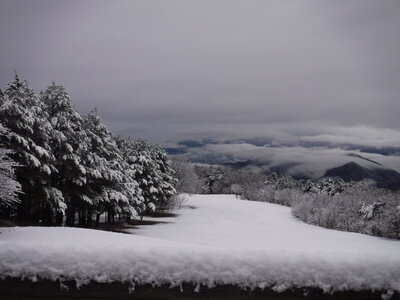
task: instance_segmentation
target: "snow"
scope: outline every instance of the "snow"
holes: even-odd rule
[[[175,222],[167,225],[143,226],[138,230],[133,230],[137,234],[187,243],[219,247],[245,249],[278,250],[283,249],[287,250],[313,252],[343,252],[355,254],[369,253],[396,256],[400,253],[400,241],[373,237],[355,233],[343,232],[306,224],[291,215],[291,209],[287,207],[270,203],[239,200],[233,195],[192,195],[185,204],[186,208],[179,211],[180,215]]]
[[[41,165],[40,161],[34,156],[28,153],[25,153],[25,157],[26,156],[28,161],[30,161],[34,167],[40,167]]]
[[[0,275],[5,276],[23,276],[33,279],[40,277],[52,279],[77,279],[78,284],[84,284],[91,280],[106,282],[117,280],[138,283],[167,284],[178,287],[183,281],[210,287],[219,284],[232,284],[244,287],[270,287],[279,292],[294,287],[318,287],[327,292],[341,290],[360,290],[364,289],[400,291],[400,242],[353,233],[339,232],[305,224],[295,219],[288,208],[272,204],[240,200],[231,195],[194,195],[189,197],[177,218],[159,219],[168,222],[136,229],[132,235],[77,228],[35,227],[17,227],[13,230],[7,229],[0,234]]]
[[[42,171],[49,175],[51,175],[51,170],[49,166],[47,165],[43,165],[41,169],[42,169]]]
[[[49,158],[50,156],[50,155],[47,150],[40,146],[34,145],[34,148],[36,152],[40,157],[44,157]]]

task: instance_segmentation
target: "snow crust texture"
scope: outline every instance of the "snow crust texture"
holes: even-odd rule
[[[139,228],[133,235],[85,229],[52,227],[19,227],[12,229],[3,229],[0,235],[0,276],[23,277],[35,280],[39,278],[68,280],[75,279],[78,285],[87,283],[91,280],[99,282],[121,281],[136,284],[145,284],[178,286],[183,282],[191,282],[196,285],[210,287],[220,284],[231,284],[249,288],[272,288],[278,292],[295,287],[316,287],[328,292],[347,290],[373,290],[400,291],[400,242],[357,234],[329,230],[305,224],[293,218],[288,208],[272,204],[239,200],[230,195],[195,195],[190,197],[177,218],[169,218],[167,223]]]

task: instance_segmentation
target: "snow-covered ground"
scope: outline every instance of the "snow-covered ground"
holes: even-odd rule
[[[234,284],[245,287],[271,287],[279,292],[292,287],[319,287],[326,291],[367,289],[400,291],[400,242],[358,234],[341,232],[308,225],[297,220],[292,216],[289,208],[272,204],[239,200],[231,195],[195,195],[190,197],[176,218],[161,219],[170,222],[135,229],[131,235],[76,228],[55,228],[23,227],[2,229],[0,236],[0,275],[5,276],[25,276],[34,280],[38,277],[53,279],[77,279],[79,284],[92,280],[103,282],[117,280],[129,282],[178,285],[182,282],[192,282],[196,285]]]

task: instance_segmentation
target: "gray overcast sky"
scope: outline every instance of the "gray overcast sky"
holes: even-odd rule
[[[302,135],[335,135],[334,127],[342,136],[348,127],[355,136],[360,131],[367,137],[369,127],[378,137],[380,129],[393,134],[389,139],[399,136],[400,122],[400,0],[349,0],[327,1],[314,0],[238,1],[201,0],[197,1],[110,1],[0,0],[0,84],[3,89],[11,79],[15,68],[38,92],[53,80],[66,86],[78,110],[85,114],[91,107],[97,107],[105,123],[116,133],[146,138],[156,142],[210,136],[262,136],[273,130]]]

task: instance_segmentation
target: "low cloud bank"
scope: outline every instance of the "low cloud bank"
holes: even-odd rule
[[[319,133],[300,135],[296,135],[289,132],[282,134],[278,132],[266,137],[258,137],[242,139],[238,138],[210,138],[185,140],[175,143],[168,144],[166,148],[169,153],[183,155],[190,161],[200,163],[228,165],[244,167],[259,172],[265,172],[278,171],[301,177],[317,178],[324,175],[327,170],[347,163],[351,161],[368,168],[391,168],[400,171],[400,132],[389,129],[377,129],[364,127],[338,128],[332,128],[323,134]]]

